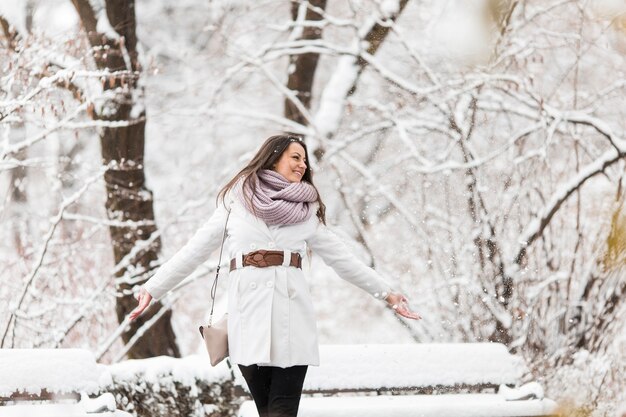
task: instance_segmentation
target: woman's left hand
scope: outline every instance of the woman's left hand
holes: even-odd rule
[[[391,308],[395,310],[396,313],[404,317],[411,319],[420,320],[421,316],[417,313],[412,311],[411,310],[408,305],[408,300],[403,294],[397,293],[390,293],[385,299],[385,300]]]

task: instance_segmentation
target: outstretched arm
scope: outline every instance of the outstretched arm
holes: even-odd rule
[[[215,249],[220,245],[223,234],[228,212],[220,201],[214,213],[193,236],[177,253],[158,269],[157,273],[144,284],[136,296],[139,304],[130,314],[130,319],[133,320],[143,312],[153,298],[158,300],[194,271],[198,266],[206,260]]]
[[[340,277],[364,290],[376,298],[385,300],[392,309],[398,314],[411,319],[420,319],[419,314],[411,311],[407,304],[408,300],[403,294],[394,291],[377,272],[367,266],[356,257],[338,236],[320,222],[314,235],[306,241],[309,247],[323,259],[325,263],[332,267]]]

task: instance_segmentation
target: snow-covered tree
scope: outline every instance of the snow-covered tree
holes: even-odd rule
[[[17,183],[14,167],[29,167],[19,186],[25,197],[20,204],[30,223],[15,213],[0,218],[21,240],[20,258],[8,242],[0,242],[8,267],[2,274],[3,282],[20,276],[1,292],[4,299],[16,299],[35,271],[34,289],[26,290],[30,310],[15,309],[15,345],[24,345],[30,334],[48,335],[42,341],[90,340],[78,326],[67,334],[59,324],[37,329],[38,312],[69,302],[112,310],[116,292],[95,277],[117,275],[118,285],[137,284],[156,263],[137,261],[138,268],[121,273],[129,264],[105,256],[106,228],[143,230],[144,238],[131,232],[125,254],[139,252],[162,237],[164,259],[180,247],[213,209],[215,193],[267,135],[283,130],[303,135],[315,155],[311,163],[328,209],[328,219],[355,241],[354,250],[406,292],[424,320],[408,324],[330,276],[313,257],[312,285],[322,341],[499,341],[526,357],[554,393],[575,375],[598,377],[584,399],[607,405],[625,390],[613,365],[623,359],[624,321],[624,159],[626,152],[624,101],[624,11],[620,2],[563,0],[400,1],[396,0],[305,1],[183,1],[138,0],[136,36],[91,1],[93,18],[66,8],[64,16],[84,16],[56,35],[34,32],[19,39],[23,24],[4,25],[3,48],[18,44],[19,52],[0,55],[3,68],[0,126],[3,131],[3,186]],[[148,138],[143,164],[155,196],[154,209],[160,225],[158,232],[149,213],[138,226],[139,217],[114,219],[95,209],[106,203],[90,184],[118,178],[84,162],[99,154],[88,137],[144,127]],[[174,309],[173,329],[205,314],[210,261],[165,302]],[[106,360],[120,360],[127,350],[116,340],[121,330],[112,315],[97,317],[91,309],[83,316],[99,330],[94,344]],[[72,295],[49,304],[38,298],[44,283],[56,282],[40,275],[43,270],[52,278],[88,274],[84,290],[68,285],[52,289]],[[178,333],[182,354],[198,347],[198,339],[185,331]],[[97,64],[104,50],[118,51],[113,71]],[[41,158],[51,147],[71,163],[67,166]],[[67,234],[49,232],[50,216]],[[34,3],[34,29],[44,4]],[[361,326],[363,310],[377,318]],[[54,170],[71,181],[53,181]],[[145,56],[141,71],[134,60]],[[42,188],[55,190],[47,195],[36,192]],[[42,251],[42,241],[54,243]],[[77,36],[80,21],[86,30]]]
[[[98,130],[102,157],[95,160],[104,167],[87,184],[104,178],[106,189],[106,220],[100,222],[110,230],[115,265],[113,272],[116,291],[116,311],[125,348],[130,357],[148,357],[161,354],[180,356],[170,321],[171,311],[159,303],[138,322],[129,326],[125,318],[135,303],[131,288],[146,280],[155,266],[160,243],[154,220],[152,195],[145,185],[143,162],[146,120],[137,43],[134,2],[109,2],[98,5],[85,1],[75,1],[73,5],[87,36],[87,42],[69,40],[63,47],[44,52],[45,45],[53,39],[31,34],[30,25],[23,34],[4,17],[2,24],[10,55],[4,64],[11,70],[6,76],[7,93],[18,98],[8,102],[3,116],[7,138],[15,135],[16,126],[25,125],[21,114],[37,124],[35,115],[40,107],[42,116],[48,106],[53,107],[54,126],[38,133],[34,138],[5,146],[3,159],[17,161],[10,168],[13,205],[22,204],[26,194],[21,191],[23,180],[18,178],[26,164],[24,156],[28,148],[49,137],[54,131],[68,128]],[[15,305],[11,309],[4,331],[3,346],[12,346],[21,315],[28,317],[29,293],[43,272],[48,246],[58,239],[56,228],[69,217],[67,208],[83,197],[86,187],[68,199],[64,199],[45,238],[44,245]],[[66,189],[63,178],[71,175],[72,163],[81,147],[77,144],[57,162],[62,188]],[[56,344],[61,343],[71,329],[87,316],[79,311],[66,327],[66,322],[54,331]],[[110,277],[105,274],[103,289],[111,284]],[[30,1],[27,5],[31,15],[36,4]],[[66,101],[75,108],[66,115]],[[30,301],[31,306],[45,302],[45,296],[36,302]],[[73,279],[74,285],[90,284]],[[10,330],[14,336],[6,339]],[[34,84],[34,91],[27,91]],[[73,119],[83,120],[74,124]],[[14,240],[19,242],[19,233]],[[47,96],[40,102],[40,96]]]

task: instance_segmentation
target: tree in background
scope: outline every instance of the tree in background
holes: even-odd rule
[[[162,224],[151,236],[170,231],[167,240],[175,248],[212,210],[214,184],[229,176],[263,137],[284,130],[304,135],[315,155],[311,162],[326,197],[329,222],[337,222],[356,242],[364,258],[406,291],[418,311],[427,312],[419,325],[398,326],[396,318],[322,272],[312,278],[322,340],[365,340],[439,342],[499,341],[523,356],[545,380],[549,396],[557,398],[568,389],[582,400],[607,404],[624,389],[619,375],[625,314],[623,258],[625,145],[623,59],[623,15],[595,10],[601,2],[611,9],[617,2],[564,0],[411,2],[366,0],[334,1],[271,1],[260,4],[243,1],[184,2],[138,1],[142,44],[156,64],[154,74],[141,74],[150,91],[150,141],[159,149],[144,163],[150,166],[152,186],[173,227]],[[57,67],[48,67],[45,79],[59,75],[48,97],[55,102],[65,141],[95,127],[124,125],[125,120],[86,120],[85,113],[101,114],[103,72],[78,63],[83,72],[67,78]],[[174,293],[176,317],[198,317],[209,289],[200,279],[214,266],[210,262]],[[64,264],[57,253],[48,254],[37,276],[50,286],[68,275],[64,269],[70,263],[76,274],[105,270],[112,263],[97,257],[92,266],[80,255]],[[21,111],[26,128],[39,128],[39,110],[49,116],[49,103],[38,103]],[[81,240],[52,240],[49,250],[74,251],[77,242],[93,246],[94,236],[86,232]],[[28,56],[44,56],[34,40],[19,54],[1,56],[15,67]],[[69,105],[72,83],[86,93],[80,119],[72,119],[75,108]],[[96,322],[93,327],[100,329],[98,348],[117,337],[116,330]],[[30,326],[37,311],[21,309],[15,319],[23,331]],[[33,269],[20,270],[18,261],[11,256],[6,276],[30,277]],[[137,223],[89,219],[100,229]],[[61,225],[88,219],[66,209]],[[29,147],[28,159],[10,164],[37,166],[35,147]],[[363,310],[377,318],[360,327],[353,325]],[[180,334],[181,345],[193,350],[198,341]],[[10,105],[21,105],[33,90],[26,88]],[[109,348],[114,361],[123,358],[124,346]],[[48,200],[30,192],[26,207]],[[96,27],[114,40],[116,36],[104,22]],[[22,284],[11,283],[3,290],[20,294]],[[142,274],[143,267],[117,282],[124,283]],[[34,262],[38,252],[26,245],[25,255]],[[115,293],[101,295],[102,312]],[[91,176],[80,173],[73,192]],[[120,73],[112,77],[120,76],[134,82],[135,72]],[[180,200],[193,210],[180,210]]]
[[[310,124],[303,111],[310,111],[313,83],[318,62],[319,54],[311,52],[291,56],[288,68],[288,74],[287,89],[295,94],[296,100],[286,97],[284,107],[284,114],[286,118],[303,125]],[[318,12],[324,10],[326,6],[326,0],[311,0],[313,1],[291,2],[291,14],[293,21],[293,30],[290,36],[295,41],[302,40],[311,41],[320,40],[322,37],[323,27],[309,26],[313,23],[321,21],[323,16]],[[307,110],[300,110],[299,105]],[[306,21],[306,26],[302,23]]]
[[[143,87],[141,83],[141,68],[137,46],[135,0],[106,0],[104,10],[96,11],[89,0],[72,0],[91,46],[91,51],[96,67],[102,71],[103,102],[88,109],[94,120],[106,122],[101,129],[100,138],[103,165],[107,167],[104,177],[107,195],[106,206],[108,219],[117,222],[133,222],[133,226],[110,225],[110,231],[116,268],[116,287],[118,291],[116,305],[118,321],[123,324],[127,314],[137,305],[131,289],[147,279],[158,256],[160,245],[154,217],[152,192],[145,186],[144,153],[146,116]],[[171,311],[157,302],[137,323],[131,323],[128,330],[124,330],[121,336],[125,343],[133,342],[127,353],[130,358],[142,358],[160,355],[181,356],[171,324]],[[97,23],[103,23],[114,31],[103,32],[98,30]],[[157,320],[149,325],[145,334],[137,332],[145,323]]]
[[[16,345],[22,347],[24,342],[36,346],[61,345],[80,322],[92,321],[90,310],[98,310],[101,298],[111,280],[106,277],[93,294],[75,303],[75,312],[64,321],[63,315],[44,315],[54,330],[49,337],[27,323],[41,318],[41,314],[32,314],[28,310],[58,306],[54,292],[45,294],[58,285],[47,286],[51,266],[58,262],[53,251],[59,240],[77,240],[71,235],[80,229],[69,230],[63,223],[85,221],[108,226],[115,264],[112,275],[115,285],[115,311],[120,326],[112,333],[117,337],[95,338],[101,344],[97,349],[98,357],[105,355],[120,334],[125,345],[119,355],[140,358],[162,355],[181,356],[171,324],[171,309],[157,302],[138,323],[127,324],[125,317],[136,305],[131,288],[145,281],[157,264],[160,241],[154,217],[152,192],[145,186],[144,153],[146,116],[136,33],[135,5],[133,1],[109,1],[97,7],[93,2],[77,0],[72,2],[87,36],[88,44],[73,40],[46,49],[49,40],[39,35],[32,35],[29,30],[22,34],[5,17],[1,19],[6,49],[13,52],[3,64],[10,70],[3,80],[3,86],[12,86],[7,92],[16,97],[6,101],[0,119],[9,133],[20,125],[39,126],[49,117],[55,120],[51,126],[30,137],[3,148],[2,158],[10,169],[13,205],[26,199],[24,179],[16,177],[37,158],[28,159],[26,151],[67,129],[98,129],[102,168],[70,197],[62,197],[43,243],[21,288],[3,332],[2,346],[14,346],[19,329],[33,334]],[[89,185],[103,178],[106,188],[106,222],[68,210],[84,199]],[[76,145],[67,153],[60,153],[55,172],[64,193],[72,193],[79,172],[71,173],[78,165],[74,160],[83,148],[77,140]],[[73,282],[72,272],[60,271],[62,286]],[[39,4],[28,2],[29,17]],[[78,281],[73,285],[89,287],[90,277],[82,282]],[[24,260],[30,260],[29,248],[24,248]],[[82,58],[86,49],[91,52],[91,60]],[[32,111],[39,109],[40,124]],[[74,122],[79,118],[92,119],[87,122]],[[71,103],[78,103],[74,109],[69,110]]]

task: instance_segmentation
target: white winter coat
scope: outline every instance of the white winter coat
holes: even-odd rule
[[[233,363],[245,365],[255,364],[285,367],[296,365],[319,365],[319,358],[316,321],[307,282],[302,270],[291,266],[276,266],[261,268],[250,266],[241,269],[239,260],[238,268],[229,273],[228,308],[228,333],[230,358]],[[231,209],[223,257],[228,261],[237,256],[260,249],[298,252],[304,257],[307,246],[336,271],[339,276],[366,291],[376,298],[383,298],[393,290],[376,272],[357,259],[337,236],[316,217],[317,205],[312,206],[313,214],[306,222],[290,225],[268,225],[248,211],[238,199],[226,198]],[[219,247],[227,215],[227,211],[221,201],[214,213],[182,249],[166,262],[143,287],[157,300],[190,274]],[[286,253],[285,259],[290,260],[290,254]]]

